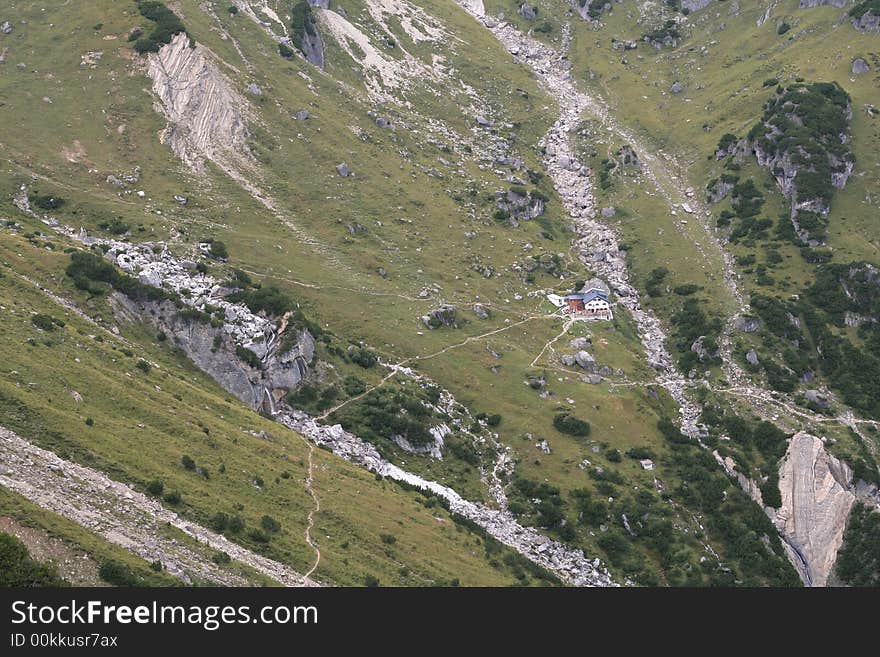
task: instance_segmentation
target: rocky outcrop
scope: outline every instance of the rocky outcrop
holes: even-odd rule
[[[880,15],[868,11],[858,17],[853,17],[853,25],[858,31],[867,32],[876,32],[880,31]]]
[[[244,347],[256,356],[259,362],[258,366],[245,362],[236,351],[241,345],[232,338],[226,326],[216,326],[183,313],[171,302],[150,302],[134,301],[119,293],[114,293],[111,299],[119,319],[143,322],[164,333],[177,346],[203,371],[213,378],[223,388],[253,408],[270,415],[286,393],[299,387],[309,374],[309,367],[314,357],[314,341],[308,331],[291,329],[296,334],[292,340],[282,340],[275,331],[273,325],[267,323],[264,333]]]
[[[690,13],[696,11],[703,9],[711,4],[712,0],[682,0],[681,5],[683,9],[687,9]]]
[[[149,55],[148,71],[157,100],[156,108],[167,119],[167,126],[161,135],[162,142],[170,145],[175,154],[194,170],[202,172],[205,160],[210,160],[222,168],[248,166],[250,162],[247,147],[248,132],[246,124],[247,102],[220,71],[209,52],[200,43],[191,48],[187,34],[180,33],[158,51]]]
[[[454,306],[448,304],[444,304],[437,308],[432,310],[421,318],[423,323],[430,329],[434,329],[444,327],[457,327],[456,320],[457,312]]]
[[[315,343],[310,333],[291,324],[288,315],[275,319],[251,311],[245,304],[228,301],[225,297],[233,291],[209,275],[198,272],[192,261],[177,258],[161,243],[133,244],[88,236],[83,230],[78,233],[60,227],[56,229],[87,245],[100,245],[105,252],[105,257],[144,285],[159,288],[174,294],[177,301],[136,301],[118,292],[110,298],[120,319],[143,322],[166,334],[197,366],[215,379],[219,385],[255,409],[271,414],[286,393],[299,387],[307,376],[315,354]]]
[[[847,520],[855,498],[852,488],[852,472],[846,464],[827,453],[821,440],[801,431],[793,437],[779,471],[779,487],[782,499],[782,504],[773,520],[804,583],[809,586],[824,586],[835,563],[837,552],[842,543]]]

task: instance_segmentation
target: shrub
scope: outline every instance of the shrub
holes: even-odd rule
[[[247,348],[240,345],[236,345],[235,353],[238,358],[254,369],[262,369],[262,363],[259,357],[254,352]]]
[[[261,519],[261,526],[266,532],[273,533],[277,533],[280,531],[281,527],[280,523],[275,519],[268,515],[264,515]]]
[[[174,490],[167,493],[163,496],[163,501],[170,505],[175,506],[181,503],[182,497],[179,491]]]
[[[228,258],[229,256],[228,250],[225,243],[217,240],[213,240],[210,245],[210,253],[212,257],[217,259],[224,260]]]
[[[378,361],[378,357],[374,351],[364,348],[356,348],[349,353],[349,356],[352,362],[366,369],[373,367]]]
[[[133,572],[129,566],[117,560],[110,559],[102,563],[99,568],[99,575],[101,579],[110,584],[117,586],[138,586],[143,584],[143,580]]]
[[[245,521],[241,517],[237,515],[233,515],[229,520],[228,527],[230,532],[237,534],[244,530],[245,526]]]
[[[29,202],[41,209],[46,211],[58,209],[63,206],[66,202],[63,198],[47,195],[33,194],[29,196]]]
[[[278,47],[280,56],[286,59],[293,59],[295,56],[295,52],[288,46],[284,43],[279,43]]]
[[[17,587],[69,586],[58,574],[57,570],[53,565],[40,563],[31,558],[25,545],[17,538],[9,534],[0,532],[0,587]]]
[[[175,13],[166,7],[163,3],[156,0],[139,0],[138,9],[141,15],[155,23],[152,32],[137,39],[133,47],[138,53],[156,52],[164,45],[170,43],[174,36],[179,33],[187,33],[186,27]]]
[[[364,382],[355,376],[347,376],[343,382],[343,388],[348,396],[356,396],[365,392],[366,386]]]
[[[150,363],[143,359],[141,359],[136,363],[136,367],[141,370],[146,374],[150,372],[151,368]]]
[[[264,544],[269,542],[270,538],[267,533],[262,530],[258,528],[254,528],[249,530],[247,534],[248,538],[249,538],[255,542]]]
[[[218,533],[224,532],[229,526],[229,518],[227,514],[222,512],[216,512],[211,518],[209,522],[211,528]]]
[[[373,575],[368,574],[364,576],[364,583],[366,587],[378,587],[380,584],[380,580]]]
[[[187,455],[183,455],[181,458],[181,463],[184,468],[191,471],[196,469],[196,463],[191,457]]]
[[[554,418],[553,425],[560,432],[575,436],[583,437],[589,435],[590,431],[590,427],[589,423],[573,416],[565,412],[557,414]]]
[[[391,534],[383,533],[380,536],[381,541],[386,544],[391,545],[397,543],[397,537]]]
[[[500,425],[503,417],[499,414],[491,414],[486,419],[487,425],[493,427]]]
[[[55,327],[55,323],[51,316],[43,314],[36,314],[31,317],[32,324],[43,331],[54,331]]]
[[[146,484],[146,491],[151,495],[156,496],[160,496],[164,489],[164,484],[160,479],[155,479]]]
[[[229,554],[224,551],[220,551],[211,556],[212,561],[216,564],[221,565],[227,564],[231,562],[231,558]]]

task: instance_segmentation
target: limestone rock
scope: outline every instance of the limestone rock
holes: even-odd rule
[[[800,431],[792,438],[779,472],[779,487],[783,503],[776,514],[775,523],[805,584],[809,586],[824,586],[835,562],[837,553],[842,543],[846,522],[855,499],[851,486],[852,472],[846,464],[827,453],[820,439]]]

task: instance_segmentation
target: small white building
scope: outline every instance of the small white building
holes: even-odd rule
[[[639,462],[643,469],[650,471],[654,469],[654,462],[650,459],[643,459],[639,461]]]

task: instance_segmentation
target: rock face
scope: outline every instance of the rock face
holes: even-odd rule
[[[258,369],[247,364],[236,354],[237,344],[222,327],[214,327],[181,314],[172,302],[135,302],[121,294],[115,292],[113,300],[118,316],[148,323],[158,330],[165,332],[173,343],[182,349],[188,358],[226,390],[255,409],[271,415],[276,405],[286,393],[299,387],[309,373],[309,364],[313,361],[315,345],[312,336],[306,331],[297,331],[296,338],[282,348],[282,340],[268,325],[263,340],[245,346],[257,356],[262,364]]]
[[[203,46],[190,47],[189,37],[181,32],[157,52],[149,55],[148,71],[153,83],[152,88],[158,99],[157,107],[166,118],[168,125],[161,135],[162,142],[170,145],[172,150],[189,166],[200,173],[207,158],[225,170],[247,166],[248,152],[246,142],[249,134],[246,126],[247,102],[234,89],[232,85],[219,69]]]
[[[821,440],[801,431],[793,437],[779,471],[779,485],[782,501],[774,522],[783,538],[791,559],[805,584],[809,586],[824,586],[835,563],[837,552],[841,545],[846,524],[855,496],[851,489],[852,472],[848,466],[826,452]]]
[[[800,0],[799,8],[813,8],[821,6],[832,6],[838,8],[842,8],[847,4],[849,0]]]
[[[863,32],[868,31],[875,32],[880,30],[880,15],[868,11],[861,16],[853,19],[853,24],[856,29]]]

